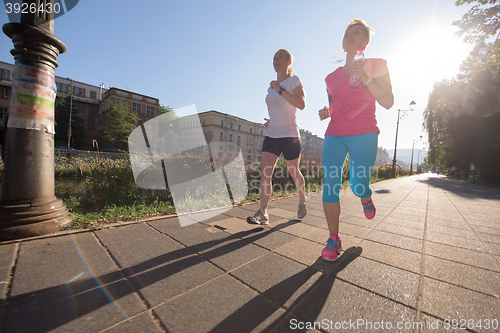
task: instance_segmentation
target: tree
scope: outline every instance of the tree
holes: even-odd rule
[[[54,141],[56,146],[66,146],[68,139],[68,133],[70,113],[70,104],[72,104],[71,121],[71,141],[73,148],[80,148],[82,144],[85,131],[83,119],[79,117],[77,110],[78,110],[76,101],[71,102],[69,95],[62,97],[57,97],[55,105],[55,134]]]
[[[117,103],[112,103],[112,107],[110,111],[100,119],[98,128],[105,142],[106,147],[127,150],[129,134],[135,129],[140,120],[139,116],[131,111],[129,107],[123,102],[119,102]]]
[[[500,4],[496,4],[499,0],[457,0],[457,6],[465,4],[476,3],[462,19],[453,23],[460,28],[458,34],[465,37],[465,41],[469,43],[475,43],[474,49],[461,66],[461,71],[456,80],[444,81],[436,83],[430,96],[427,108],[424,113],[424,127],[428,130],[429,140],[429,163],[439,163],[450,168],[455,163],[465,174],[469,170],[469,162],[474,162],[478,167],[482,178],[488,182],[500,184],[500,174],[498,170],[500,163],[500,109],[500,41],[497,36],[500,29]]]

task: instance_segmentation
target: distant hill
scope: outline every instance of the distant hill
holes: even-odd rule
[[[411,161],[412,149],[398,149],[397,152],[396,156],[397,160],[399,160],[409,164]],[[423,158],[427,156],[427,152],[426,150],[418,149],[414,149],[413,155],[414,165],[418,164],[417,163],[417,159],[419,156],[421,164],[423,162]],[[386,150],[389,155],[392,161],[394,154],[394,149],[390,150]]]

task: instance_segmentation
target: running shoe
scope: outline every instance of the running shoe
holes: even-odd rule
[[[364,213],[367,219],[373,219],[376,213],[376,211],[375,207],[371,198],[370,199],[369,203],[365,204],[364,204],[362,200],[361,201],[364,211]]]
[[[255,214],[254,216],[247,217],[247,222],[251,224],[268,225],[269,223],[269,218],[268,214],[261,209],[259,209]]]
[[[326,243],[326,247],[322,250],[322,258],[327,261],[336,261],[338,258],[338,253],[341,248],[342,244],[340,237],[339,240],[334,240],[330,237],[327,241]]]
[[[299,219],[303,219],[306,216],[307,212],[307,206],[306,202],[301,203],[300,201],[299,204],[297,215]]]

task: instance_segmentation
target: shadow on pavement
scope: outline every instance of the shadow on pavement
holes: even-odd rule
[[[109,316],[108,327],[146,310],[145,306],[133,308],[135,293],[155,283],[201,263],[235,251],[282,228],[300,222],[297,220],[291,220],[264,232],[264,228],[257,226],[253,230],[239,232],[217,240],[213,240],[174,251],[145,261],[136,265],[84,280],[76,281],[45,289],[35,291],[9,298],[4,304],[6,314],[2,332],[48,332],[65,326],[65,330],[73,326],[71,322],[95,311],[99,310],[99,316]],[[299,286],[318,271],[309,267],[302,272],[282,283]],[[337,265],[341,267],[354,259],[346,260],[338,260]],[[240,316],[245,314],[239,310],[227,320],[234,320],[233,316]],[[251,303],[244,307],[245,311],[254,310]],[[225,320],[218,327],[224,327]],[[107,307],[108,311],[103,311],[103,307]],[[340,258],[346,257],[347,251]],[[160,303],[166,301],[157,299]],[[121,318],[116,311],[122,314]]]
[[[468,198],[496,199],[500,201],[500,190],[491,188],[457,179],[452,179],[445,177],[430,177],[432,178],[421,179],[417,180],[419,181],[433,187],[442,189],[449,192]]]
[[[352,262],[362,254],[362,248],[358,247],[351,247],[344,252],[335,263],[326,263],[335,266],[331,274],[324,273],[289,307],[289,311],[286,312],[265,329],[266,332],[271,331],[279,327],[278,332],[286,319],[296,307],[304,301],[320,284],[324,283],[327,276],[332,276],[334,279],[329,279],[326,288],[330,291],[337,274],[345,268]],[[239,318],[244,318],[247,313],[253,313],[253,319],[255,319],[252,324],[248,324],[238,330],[240,332],[250,332],[275,313],[275,309],[270,309],[268,312],[259,310],[256,305],[261,303],[261,296],[258,295],[244,305],[211,330],[210,333],[221,332],[229,332],[234,330],[234,323],[238,322]],[[323,267],[325,262],[322,258],[318,258],[313,265],[284,280],[262,293],[265,295],[278,295],[273,299],[281,305],[285,304],[287,300],[291,298],[297,290],[319,271],[312,267]],[[318,317],[329,296],[329,292],[325,292],[321,294],[321,297],[314,298],[314,313]],[[258,315],[254,314],[258,311]]]

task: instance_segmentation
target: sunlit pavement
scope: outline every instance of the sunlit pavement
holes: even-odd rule
[[[71,234],[0,244],[0,301],[3,309],[0,318],[0,332],[232,332],[273,331],[277,332],[318,331],[362,332],[368,331],[423,332],[451,332],[454,325],[478,332],[499,332],[500,325],[500,191],[436,175],[425,174],[372,184],[377,215],[372,221],[364,217],[360,201],[349,190],[343,193],[340,231],[345,251],[335,263],[326,262],[319,257],[328,236],[320,194],[310,195],[308,215],[301,221],[296,216],[298,198],[294,197],[272,201],[270,205],[270,225],[263,227],[247,224],[244,220],[259,208],[257,203],[234,208],[214,218],[181,228],[176,218],[159,219],[96,231]],[[202,221],[203,213],[190,217]]]

